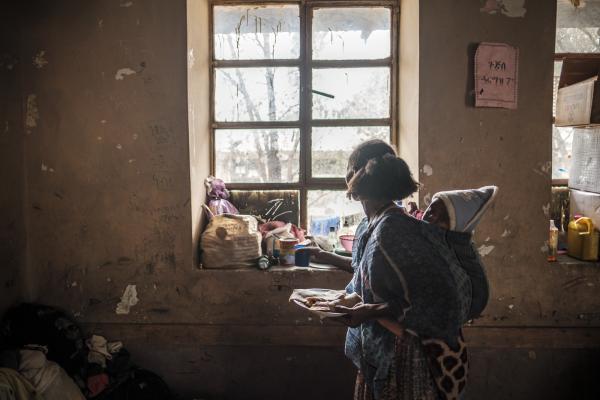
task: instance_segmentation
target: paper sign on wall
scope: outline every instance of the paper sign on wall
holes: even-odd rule
[[[475,94],[476,96],[475,107],[498,107],[512,109],[517,109],[518,87],[518,58],[519,52],[517,48],[501,43],[487,43],[483,42],[478,47],[475,56]]]

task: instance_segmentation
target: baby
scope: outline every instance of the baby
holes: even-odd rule
[[[417,210],[411,210],[412,215],[447,230],[446,239],[450,247],[455,253],[460,264],[470,278],[472,286],[472,298],[470,311],[468,316],[469,320],[479,317],[486,306],[489,298],[489,285],[481,259],[473,246],[472,233],[482,216],[492,203],[498,190],[497,186],[486,186],[478,189],[459,190],[439,192],[434,195],[430,204],[424,213]]]

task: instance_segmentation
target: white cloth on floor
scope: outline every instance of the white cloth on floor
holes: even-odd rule
[[[47,360],[43,351],[25,349],[20,351],[20,358],[19,371],[35,388],[46,400],[86,400],[74,382],[58,364]]]
[[[88,362],[98,364],[106,368],[106,360],[112,360],[112,354],[119,352],[123,346],[122,342],[107,342],[106,338],[102,336],[96,335],[92,335],[92,337],[86,340],[86,345],[90,351],[89,350],[88,357]]]

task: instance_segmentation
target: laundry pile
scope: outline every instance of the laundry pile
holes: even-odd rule
[[[140,368],[132,363],[129,353],[119,341],[110,342],[102,336],[93,334],[86,339],[80,327],[67,313],[52,307],[36,304],[23,303],[8,310],[2,319],[0,326],[0,400],[83,400],[87,399],[102,400],[168,400],[173,398],[168,387],[160,377],[149,371]]]

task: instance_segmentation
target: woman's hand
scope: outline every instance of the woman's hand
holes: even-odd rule
[[[346,315],[331,319],[350,327],[356,327],[369,320],[376,319],[389,316],[389,309],[387,303],[374,304],[364,303],[360,302],[351,308],[339,305],[335,307],[335,311],[346,314]]]
[[[310,261],[320,263],[325,263],[324,256],[325,251],[324,251],[320,248],[316,246],[309,246],[311,247],[306,247],[305,250],[309,252],[310,256]]]
[[[306,249],[310,255],[310,261],[318,263],[332,265],[348,272],[352,273],[354,272],[352,268],[351,263],[352,257],[347,257],[341,256],[331,252],[325,251],[320,248],[315,246],[306,247]]]

